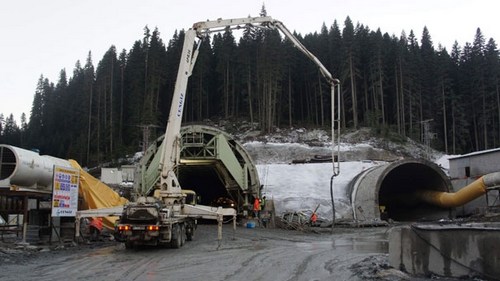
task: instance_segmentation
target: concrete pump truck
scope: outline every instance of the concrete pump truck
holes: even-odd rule
[[[135,202],[131,202],[124,206],[122,214],[116,228],[128,249],[138,245],[169,245],[174,248],[180,248],[185,241],[193,239],[197,219],[214,219],[218,221],[219,241],[221,237],[222,221],[223,216],[236,216],[236,211],[231,208],[217,208],[193,204],[187,204],[176,174],[180,159],[180,131],[188,81],[196,61],[201,41],[211,33],[223,31],[227,28],[238,29],[250,26],[257,28],[276,29],[282,32],[295,46],[318,66],[320,71],[331,87],[332,109],[336,106],[334,98],[336,91],[338,97],[339,83],[313,54],[307,50],[304,46],[281,22],[268,17],[250,17],[244,18],[200,22],[196,23],[186,32],[172,101],[165,134],[163,149],[157,152],[161,154],[159,166],[159,178],[154,184],[154,196],[139,197]]]

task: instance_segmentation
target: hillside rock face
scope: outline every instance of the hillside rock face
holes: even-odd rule
[[[254,131],[239,132],[235,133],[235,138],[240,141],[252,157],[256,164],[266,164],[275,163],[279,164],[290,163],[331,162],[332,150],[332,145],[331,138],[326,131],[317,129],[310,130],[302,128],[300,129],[278,129],[272,134],[261,135]],[[361,129],[344,133],[341,137],[339,145],[335,144],[335,155],[337,155],[337,148],[340,152],[339,158],[340,162],[368,160],[390,162],[400,159],[407,158],[424,158],[432,161],[439,153],[423,146],[408,138],[404,138],[400,136],[391,136],[390,139],[375,136],[370,128],[361,128]]]
[[[332,151],[331,147],[325,146],[311,146],[307,144],[287,143],[273,143],[251,142],[243,145],[250,155],[256,164],[280,164],[303,163],[331,162]],[[366,145],[348,146],[344,145],[341,148],[339,161],[344,162],[369,160],[378,161],[391,162],[404,157],[390,151],[376,148]],[[334,155],[337,155],[336,150]]]

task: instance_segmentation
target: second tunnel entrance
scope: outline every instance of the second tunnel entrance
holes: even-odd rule
[[[449,218],[453,216],[453,210],[450,208],[437,207],[421,201],[414,195],[420,190],[432,190],[446,192],[450,192],[452,189],[451,182],[439,166],[426,160],[420,159],[406,159],[383,165],[374,167],[363,172],[357,176],[350,184],[351,192],[351,202],[353,209],[353,215],[356,220],[374,220],[379,219],[399,221],[407,221],[430,220],[445,218]]]

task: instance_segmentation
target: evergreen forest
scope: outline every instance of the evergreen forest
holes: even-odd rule
[[[371,127],[382,135],[389,132],[423,142],[424,128],[432,133],[432,147],[450,154],[457,154],[493,148],[500,146],[500,61],[496,42],[492,38],[487,40],[478,28],[472,42],[460,47],[456,41],[451,50],[433,44],[429,30],[425,26],[419,40],[413,31],[396,36],[370,29],[362,24],[354,25],[348,16],[341,26],[336,21],[328,28],[324,23],[319,32],[295,35],[341,82],[341,101],[339,106],[342,130],[354,130],[361,127]],[[118,50],[112,45],[95,66],[91,52],[83,65],[79,60],[70,75],[63,68],[56,82],[50,81],[42,75],[36,85],[29,120],[22,114],[21,124],[17,124],[12,115],[0,114],[0,142],[28,149],[36,148],[43,155],[74,159],[86,167],[141,150],[146,132],[150,132],[152,139],[163,133],[168,115],[183,43],[184,30],[176,31],[167,44],[161,39],[159,30],[145,27],[143,38],[134,42],[130,50]],[[211,120],[247,121],[264,134],[280,127],[331,128],[331,105],[330,88],[317,67],[276,30],[246,28],[238,31],[227,29],[202,41],[198,58],[189,82],[183,119],[185,123],[201,123]]]

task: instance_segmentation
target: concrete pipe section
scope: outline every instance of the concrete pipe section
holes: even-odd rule
[[[399,221],[433,220],[444,218],[452,218],[454,214],[452,206],[437,206],[420,199],[418,195],[421,191],[437,191],[443,193],[448,193],[453,189],[450,181],[440,167],[433,163],[422,159],[406,159],[384,165],[373,167],[361,173],[354,178],[349,185],[354,220],[359,221],[390,220]]]
[[[0,188],[9,188],[12,186],[18,186],[39,191],[51,192],[53,169],[54,165],[66,167],[71,167],[70,163],[66,160],[46,155],[41,156],[36,152],[8,145],[0,144]]]

